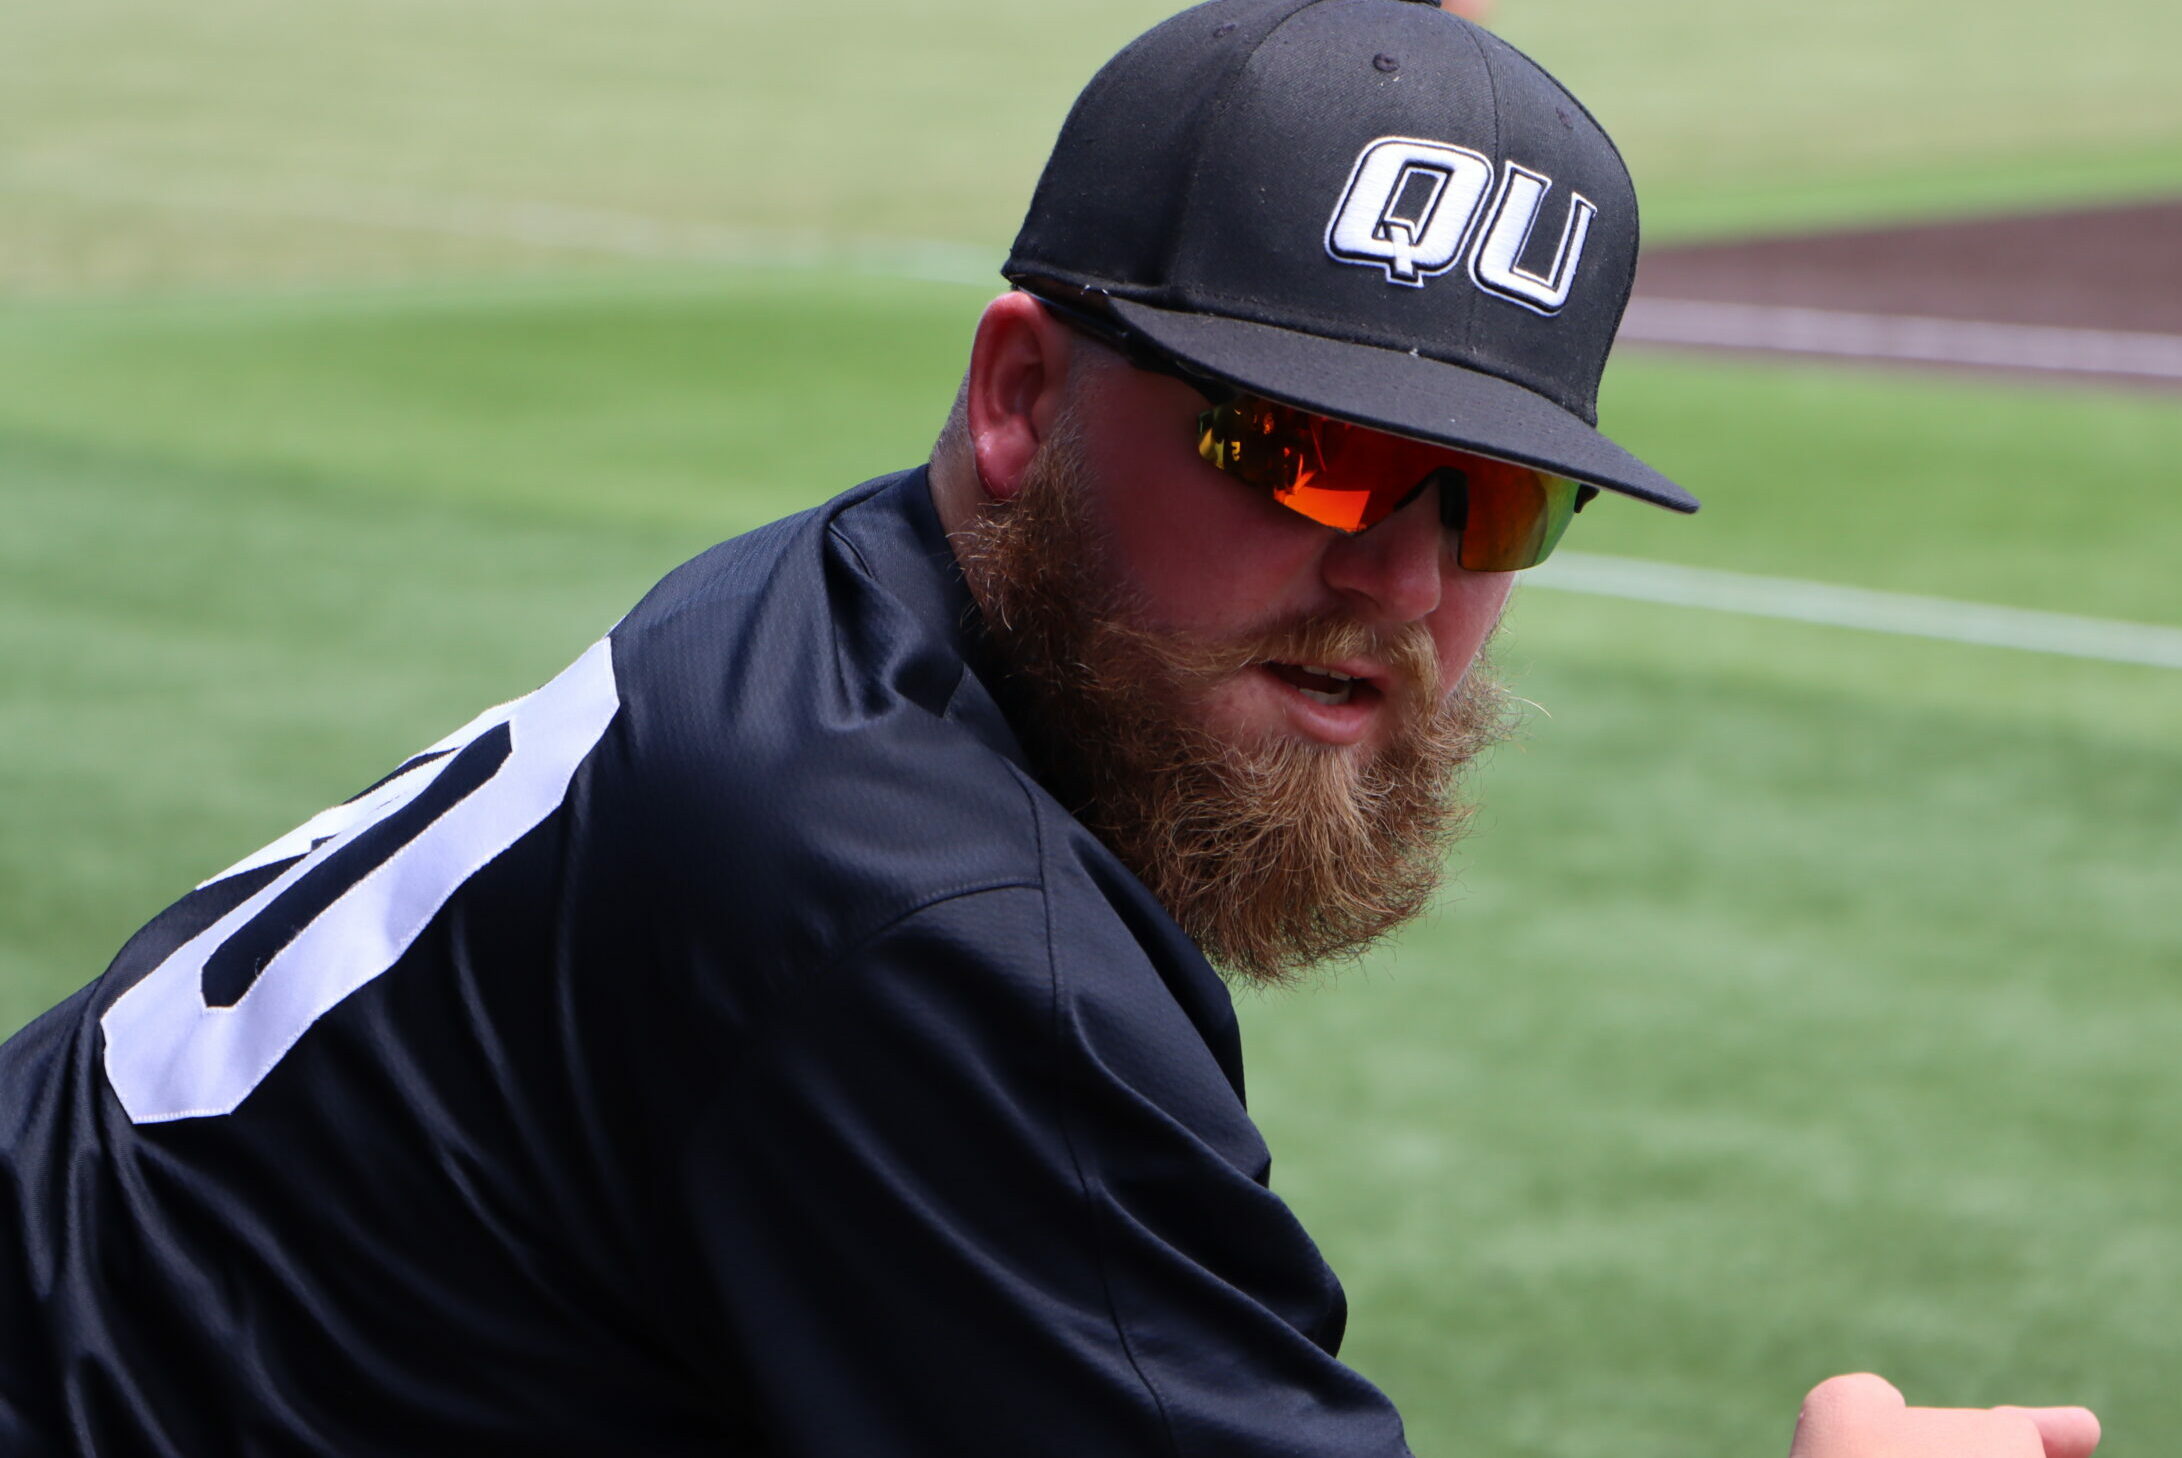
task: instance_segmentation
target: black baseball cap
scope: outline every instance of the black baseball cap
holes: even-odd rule
[[[1476,451],[1687,512],[1697,499],[1596,431],[1596,389],[1633,282],[1639,239],[1635,193],[1617,149],[1587,111],[1540,67],[1492,34],[1424,0],[1211,0],[1162,23],[1122,50],[1086,85],[1063,126],[1003,271],[1018,286],[1103,315],[1191,370],[1283,403],[1411,437]]]

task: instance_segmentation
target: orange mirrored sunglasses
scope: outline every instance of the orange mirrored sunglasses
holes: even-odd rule
[[[1511,572],[1534,566],[1550,555],[1576,511],[1597,494],[1597,488],[1519,465],[1398,436],[1245,394],[1216,403],[1198,417],[1198,455],[1215,467],[1313,521],[1351,534],[1366,531],[1435,484],[1442,521],[1457,536],[1456,561],[1468,571]]]
[[[1576,512],[1598,494],[1598,488],[1517,464],[1383,432],[1245,393],[1187,368],[1105,314],[1034,291],[1034,296],[1065,324],[1122,352],[1134,366],[1182,379],[1205,396],[1212,406],[1198,416],[1197,452],[1207,463],[1309,519],[1350,534],[1366,531],[1435,484],[1442,523],[1456,538],[1456,560],[1466,571],[1489,572],[1519,571],[1546,560]]]

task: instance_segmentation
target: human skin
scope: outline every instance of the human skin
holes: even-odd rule
[[[1147,625],[1202,636],[1243,636],[1312,614],[1345,614],[1379,630],[1420,623],[1431,636],[1444,692],[1459,682],[1498,620],[1514,574],[1466,573],[1445,550],[1431,492],[1366,532],[1351,537],[1305,519],[1242,486],[1196,457],[1192,425],[1204,399],[1178,379],[1134,369],[1060,324],[1032,297],[1017,291],[993,301],[979,320],[961,411],[936,445],[930,474],[935,505],[949,534],[959,531],[989,502],[1012,500],[1072,394],[1084,434],[1086,474],[1110,569],[1132,593]],[[1860,1374],[1833,1378],[1811,1390],[1799,1418],[1789,1458],[2090,1458],[2099,1441],[2099,1421],[2086,1408],[1911,1408],[1883,1378]],[[1385,731],[1389,705],[1380,697],[1341,706],[1317,705],[1273,672],[1248,670],[1207,697],[1206,728],[1242,741],[1289,735],[1368,755]],[[1334,668],[1385,668],[1362,662]]]
[[[1909,1407],[1900,1392],[1877,1375],[1856,1374],[1832,1378],[1807,1395],[1797,1426],[1789,1458],[2089,1458],[2099,1443],[2100,1425],[2090,1410],[2079,1407],[1960,1409]]]
[[[1031,296],[1018,292],[994,300],[979,323],[968,380],[967,440],[934,455],[934,493],[944,526],[955,532],[988,499],[1011,500],[1067,397],[1072,394],[1095,498],[1086,504],[1104,549],[1104,566],[1128,595],[1134,625],[1205,641],[1242,641],[1277,627],[1325,618],[1351,621],[1384,637],[1416,624],[1430,637],[1442,694],[1458,685],[1499,619],[1515,574],[1467,572],[1452,558],[1432,488],[1365,533],[1350,535],[1310,521],[1210,466],[1195,453],[1195,423],[1206,399],[1180,379],[1134,368],[1059,323]],[[1311,699],[1278,665],[1258,665],[1209,688],[1200,706],[1203,727],[1230,742],[1261,744],[1281,736],[1310,741],[1344,753],[1368,756],[1391,734],[1402,685],[1387,654],[1366,650],[1324,666],[1363,681],[1344,704]]]

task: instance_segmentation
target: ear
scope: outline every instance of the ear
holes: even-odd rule
[[[1030,295],[1017,290],[996,299],[985,309],[975,334],[968,377],[968,428],[975,470],[984,493],[993,500],[1010,501],[1018,494],[1025,470],[1049,434],[1060,409],[1067,374],[1074,357],[1073,334]]]

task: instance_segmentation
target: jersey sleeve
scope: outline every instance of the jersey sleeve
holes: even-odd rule
[[[1334,1357],[1344,1314],[1339,1286],[1290,1212],[1266,1185],[1266,1151],[1218,1061],[1111,906],[1022,884],[951,896],[907,915],[808,982],[748,1050],[699,1123],[681,1183],[703,1280],[722,1317],[723,1360],[744,1373],[771,1451],[797,1455],[1116,1456],[1405,1455],[1400,1423],[1384,1396]]]

